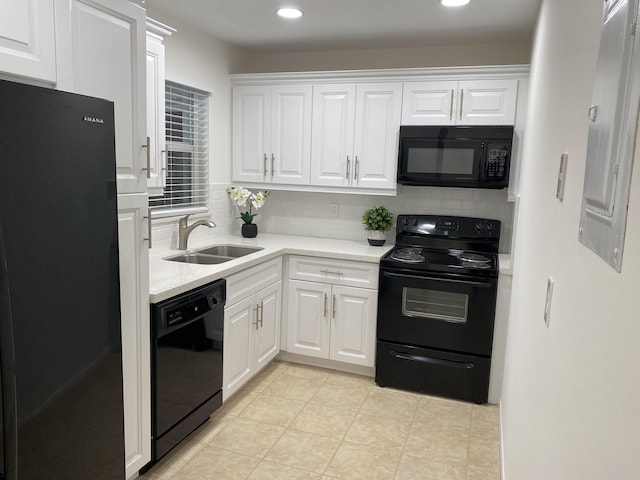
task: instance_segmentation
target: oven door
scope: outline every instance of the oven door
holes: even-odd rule
[[[480,181],[482,177],[482,160],[484,156],[485,142],[477,139],[448,139],[402,139],[399,151],[398,183],[410,185],[447,186],[475,187],[480,185]]]
[[[377,339],[385,341],[449,351],[491,356],[497,288],[497,278],[465,278],[442,274],[433,274],[403,270],[381,269],[380,273],[377,328]]]

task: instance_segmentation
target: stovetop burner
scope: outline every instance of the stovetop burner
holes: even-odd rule
[[[398,248],[391,253],[390,258],[401,262],[410,263],[420,263],[425,261],[425,257],[420,254],[420,249],[408,248]]]
[[[484,255],[477,254],[468,252],[461,252],[458,254],[456,254],[457,258],[466,263],[474,264],[478,267],[484,265],[489,266],[487,265],[491,263],[491,259]]]

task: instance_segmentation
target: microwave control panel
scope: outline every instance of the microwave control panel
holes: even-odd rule
[[[485,173],[485,177],[490,180],[494,179],[499,180],[504,179],[508,172],[509,149],[507,145],[503,144],[490,144],[488,147],[486,160]]]

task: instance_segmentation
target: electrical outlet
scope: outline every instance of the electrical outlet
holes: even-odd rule
[[[567,167],[568,159],[568,153],[563,153],[561,156],[559,169],[557,183],[557,187],[556,196],[559,201],[563,201],[566,178]]]
[[[550,315],[552,299],[554,285],[554,281],[552,277],[548,277],[547,284],[546,298],[545,302],[544,315],[544,321],[547,327],[549,327]]]
[[[339,204],[338,204],[333,203],[329,205],[330,209],[330,218],[338,218],[339,216]]]

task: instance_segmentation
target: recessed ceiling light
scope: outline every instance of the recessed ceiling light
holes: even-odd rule
[[[303,15],[302,11],[296,8],[281,8],[277,10],[277,14],[282,17],[292,19],[299,18]]]
[[[471,1],[469,0],[441,0],[441,4],[448,7],[455,7],[462,6],[467,4]]]

